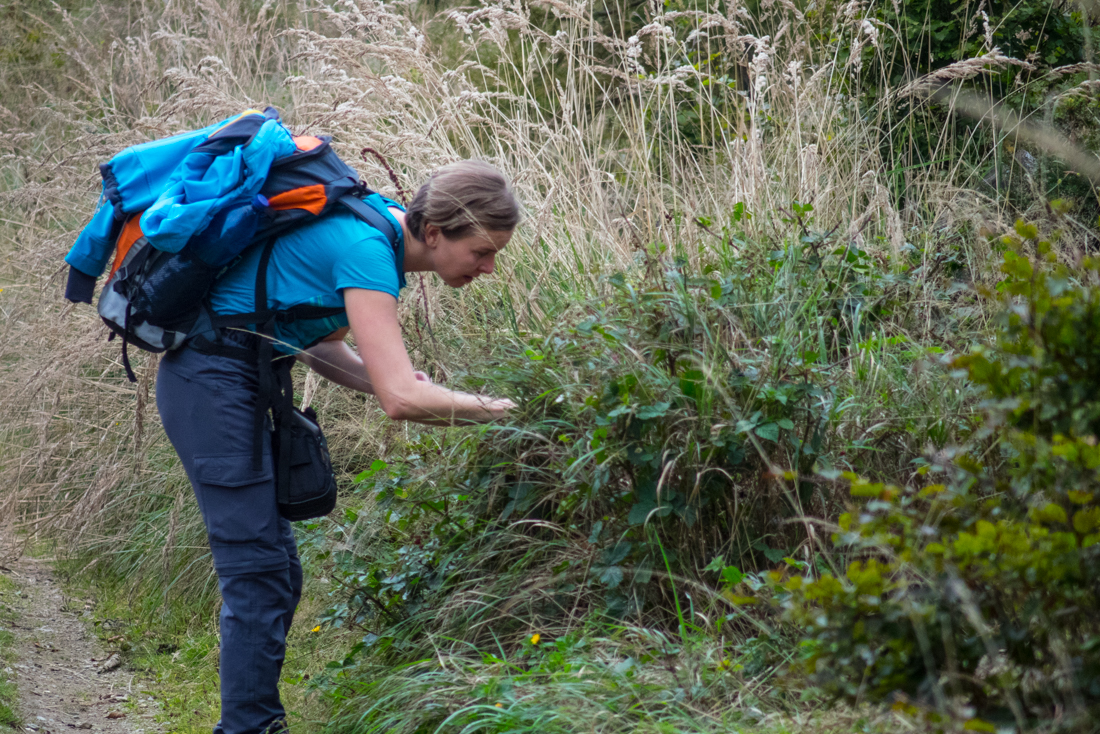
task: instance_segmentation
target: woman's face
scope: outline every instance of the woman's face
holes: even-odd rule
[[[513,231],[491,231],[484,233],[476,233],[455,239],[446,238],[438,227],[428,224],[425,228],[425,240],[433,254],[434,269],[447,285],[458,288],[466,285],[482,275],[492,274],[495,266],[495,257],[508,243],[512,236]]]

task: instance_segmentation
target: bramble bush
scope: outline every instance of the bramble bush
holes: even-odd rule
[[[784,606],[786,619],[802,630],[805,657],[801,665],[825,691],[852,700],[893,698],[917,706],[939,721],[972,717],[968,728],[993,731],[995,724],[1064,731],[1092,731],[1100,711],[1100,554],[1100,449],[1096,442],[1100,405],[1100,260],[1086,256],[1077,268],[1065,265],[1057,255],[1057,234],[1042,239],[1036,226],[1018,221],[1015,233],[1004,238],[1003,279],[994,291],[983,294],[1001,306],[995,341],[955,360],[955,367],[986,391],[984,426],[965,447],[942,453],[921,469],[927,485],[906,487],[888,486],[847,475],[854,506],[842,516],[832,539],[835,552],[849,560],[845,571],[774,577],[774,603]]]
[[[359,476],[359,491],[372,497],[385,521],[371,525],[352,509],[334,531],[340,538],[327,558],[344,596],[327,618],[333,624],[363,625],[370,644],[405,644],[420,630],[462,627],[466,639],[479,639],[468,627],[505,637],[533,628],[547,630],[587,610],[623,618],[684,619],[695,608],[714,603],[704,586],[716,569],[732,579],[809,549],[802,514],[837,515],[843,504],[831,487],[815,481],[776,482],[780,466],[810,477],[817,462],[871,472],[881,470],[881,446],[904,440],[900,450],[912,458],[927,440],[942,444],[966,426],[962,398],[945,396],[934,367],[915,372],[923,336],[951,329],[955,313],[942,309],[931,315],[910,305],[919,282],[919,253],[904,269],[809,226],[812,207],[796,203],[788,223],[796,234],[759,259],[732,257],[694,264],[655,249],[640,254],[636,268],[602,278],[600,292],[548,317],[544,330],[486,337],[489,359],[464,378],[472,387],[517,398],[521,415],[510,425],[453,433],[426,432],[412,443],[405,461],[378,462]],[[868,405],[903,421],[894,427],[877,413],[860,414]],[[938,401],[939,413],[929,417],[928,401]],[[736,239],[736,217],[724,229]],[[856,391],[873,390],[866,401]]]

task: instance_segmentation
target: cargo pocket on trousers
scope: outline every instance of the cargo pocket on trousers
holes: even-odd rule
[[[196,491],[207,528],[215,565],[219,574],[266,570],[287,565],[287,555],[281,534],[270,455],[265,455],[263,468],[258,472],[253,468],[251,454],[219,456],[195,456],[194,473],[198,485]]]
[[[222,487],[239,487],[271,481],[273,475],[270,455],[264,456],[263,467],[257,471],[253,467],[251,454],[239,455],[219,456],[196,456],[194,460],[194,471],[196,477],[201,484]]]

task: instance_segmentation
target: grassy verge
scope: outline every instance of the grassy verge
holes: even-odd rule
[[[143,584],[112,574],[107,565],[86,570],[86,558],[75,562],[63,562],[59,568],[64,586],[71,592],[94,601],[94,628],[99,637],[121,651],[128,665],[146,680],[144,692],[159,700],[165,724],[173,731],[189,734],[209,731],[219,716],[217,598],[211,594],[166,600],[166,585],[171,586],[172,579],[152,579]],[[331,707],[311,683],[332,659],[342,659],[352,643],[339,631],[319,626],[318,617],[330,602],[325,582],[313,570],[307,570],[307,583],[289,639],[281,690],[291,724],[298,730],[314,731],[326,725]]]
[[[10,626],[17,620],[14,611],[6,602],[6,597],[15,593],[17,588],[15,584],[2,573],[0,573],[0,726],[19,727],[20,721],[17,709],[18,703],[18,694],[15,683],[15,674],[11,666],[15,659],[13,646],[15,638]]]

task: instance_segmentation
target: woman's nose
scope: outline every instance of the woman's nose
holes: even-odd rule
[[[495,254],[489,255],[485,263],[478,269],[482,272],[488,275],[493,274],[495,267]]]

